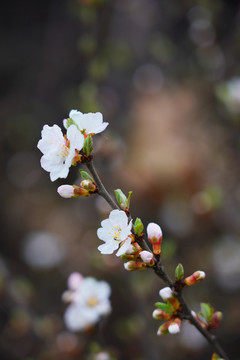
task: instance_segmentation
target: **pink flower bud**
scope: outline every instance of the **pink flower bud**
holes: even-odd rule
[[[145,262],[147,264],[151,263],[153,259],[153,254],[151,252],[147,251],[143,250],[145,251],[141,251],[139,255],[140,255],[140,256],[144,263]]]
[[[150,241],[153,247],[153,253],[156,255],[160,255],[161,253],[162,232],[160,226],[154,223],[149,223],[147,227],[148,240]]]
[[[72,198],[74,195],[74,187],[71,185],[60,185],[62,186],[58,187],[57,191],[61,197],[66,198]]]
[[[199,282],[205,278],[205,272],[201,271],[197,271],[195,272],[190,276],[184,279],[184,283],[188,286],[189,286],[193,285]]]
[[[79,287],[83,279],[83,277],[80,273],[76,272],[75,272],[71,274],[68,279],[68,286],[70,290],[77,290]]]
[[[173,297],[173,293],[170,287],[166,287],[164,288],[159,291],[159,295],[161,296],[163,300],[172,298]]]
[[[146,268],[146,264],[141,262],[133,261],[129,261],[126,263],[124,263],[124,268],[128,271],[132,271],[145,269]]]

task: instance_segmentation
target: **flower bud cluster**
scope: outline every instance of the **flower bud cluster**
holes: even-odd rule
[[[185,286],[191,286],[196,284],[201,281],[205,278],[205,272],[201,271],[196,271],[191,275],[185,278],[184,277],[184,269],[182,265],[183,264],[178,264],[175,270],[175,281],[176,279],[174,286],[175,289],[180,290]]]
[[[157,331],[157,335],[163,335],[168,333],[172,334],[176,334],[180,332],[181,320],[179,315],[181,308],[181,304],[175,296],[171,288],[169,287],[165,287],[159,291],[159,294],[165,302],[156,302],[157,309],[154,310],[152,315],[154,319],[159,320],[168,320],[162,324]]]
[[[209,330],[213,330],[217,328],[219,326],[220,322],[222,319],[222,312],[217,311],[215,312],[214,313],[214,308],[209,304],[205,303],[201,303],[201,310],[197,315],[196,313],[192,311],[192,315],[196,318],[201,325],[203,327]]]
[[[81,197],[85,196],[89,196],[97,191],[97,188],[95,183],[88,180],[83,180],[80,184],[80,186],[74,185],[67,185],[67,184],[59,186],[57,190],[57,191],[61,197],[66,198]]]
[[[127,252],[120,257],[124,260],[129,260],[125,263],[124,264],[124,268],[128,271],[142,270],[147,268],[148,267],[152,267],[155,263],[155,261],[151,252],[142,249],[138,243],[134,241],[130,246]]]

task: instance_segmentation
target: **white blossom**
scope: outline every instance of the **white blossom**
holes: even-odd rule
[[[41,160],[41,164],[42,168],[50,173],[50,178],[52,182],[59,178],[66,178],[69,172],[72,161],[75,156],[75,149],[79,151],[82,149],[84,141],[84,136],[77,129],[76,125],[71,125],[67,130],[67,139],[65,139],[59,126],[55,125],[51,127],[45,124],[41,133],[42,137],[39,141],[37,145],[39,149],[43,154]]]
[[[94,113],[90,113],[84,114],[79,111],[75,110],[71,110],[69,114],[69,117],[77,127],[79,131],[81,131],[85,136],[89,135],[93,135],[101,132],[105,130],[108,125],[108,123],[107,122],[103,122],[103,117],[101,113],[100,112]],[[65,128],[67,129],[68,127],[68,120],[64,119],[63,123]],[[72,123],[71,121],[70,124]]]
[[[128,236],[131,235],[132,219],[128,225],[128,217],[124,211],[115,209],[110,212],[109,218],[102,221],[101,224],[102,227],[97,230],[97,235],[101,240],[106,242],[98,247],[99,251],[103,254],[111,254],[121,246],[116,255],[119,256],[125,254],[129,248],[132,239]]]
[[[95,279],[90,277],[82,278],[76,275],[78,274],[74,272],[74,278],[71,277],[73,274],[69,277],[69,284],[73,290],[70,289],[67,293],[71,293],[71,297],[68,297],[71,303],[67,308],[64,315],[64,320],[66,325],[69,330],[73,331],[84,330],[96,324],[100,320],[101,316],[109,314],[111,310],[111,305],[109,299],[111,289],[108,283],[104,281],[98,281]],[[74,285],[71,283],[74,282]]]

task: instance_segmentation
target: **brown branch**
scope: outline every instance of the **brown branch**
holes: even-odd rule
[[[192,325],[196,327],[199,331],[205,338],[213,347],[217,354],[225,360],[230,360],[222,348],[217,339],[215,335],[211,334],[208,330],[201,326],[197,319],[192,315],[191,309],[190,309],[182,295],[182,290],[178,290],[174,289],[174,284],[173,282],[165,271],[163,266],[160,261],[160,257],[154,256],[155,264],[152,268],[157,276],[160,277],[163,282],[175,290],[176,296],[182,306],[182,310],[183,318],[189,321]],[[117,209],[121,210],[120,206],[114,201],[104,186],[97,173],[92,160],[91,160],[85,164],[91,173],[98,188],[98,194],[104,198],[113,209]],[[143,237],[140,241],[141,247],[145,250],[152,252]]]

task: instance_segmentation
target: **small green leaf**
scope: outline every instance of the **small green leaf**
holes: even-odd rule
[[[184,269],[182,264],[180,263],[179,263],[176,268],[175,271],[175,277],[177,281],[179,281],[183,279],[184,275]]]
[[[129,191],[127,201],[127,206],[129,209],[130,205],[130,200],[132,193],[132,191]]]
[[[141,236],[144,227],[140,218],[136,218],[134,226],[134,231],[137,236]]]
[[[205,318],[208,323],[212,321],[212,318],[214,310],[212,306],[211,308],[211,305],[206,303],[202,303],[200,304],[201,306],[201,310],[200,314]]]
[[[167,312],[165,313],[170,313],[170,314],[174,312],[175,309],[174,308],[168,301],[168,303],[156,302],[155,305],[157,307],[163,311]]]
[[[93,150],[93,140],[91,135],[88,135],[85,140],[83,146],[83,151],[86,156],[90,156]]]
[[[94,181],[92,177],[88,174],[89,173],[81,169],[79,169],[79,171],[81,175],[84,180],[88,180],[94,183]]]

